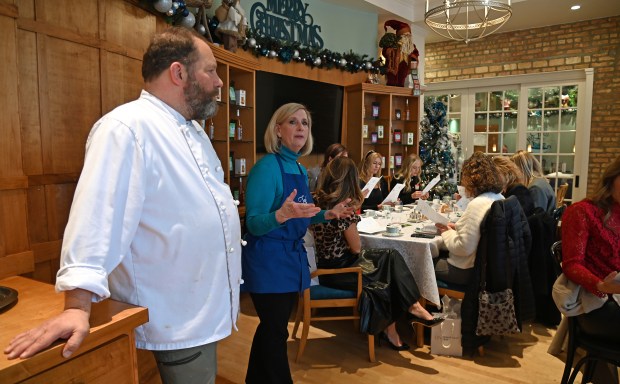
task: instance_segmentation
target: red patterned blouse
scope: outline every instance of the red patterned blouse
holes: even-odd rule
[[[603,222],[604,212],[589,200],[583,200],[568,207],[562,218],[562,245],[563,271],[570,280],[582,286],[589,291],[603,298],[606,294],[597,290],[596,284],[601,281],[610,273],[614,271],[620,271],[620,204],[614,203],[611,210],[611,215],[604,226]]]

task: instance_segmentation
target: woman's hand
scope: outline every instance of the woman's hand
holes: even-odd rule
[[[275,211],[275,216],[278,223],[282,224],[289,219],[296,218],[308,218],[313,217],[322,210],[313,204],[303,203],[298,203],[294,201],[294,199],[297,193],[297,189],[294,189],[279,209]]]
[[[349,198],[337,204],[331,209],[325,212],[325,219],[328,220],[339,218],[349,217],[353,215],[355,211],[355,207],[349,205],[351,199]]]
[[[607,275],[603,281],[597,283],[597,289],[601,292],[606,293],[610,293],[615,294],[620,293],[620,280],[615,279],[619,272],[615,271]]]
[[[435,225],[438,230],[439,234],[441,234],[446,231],[449,230],[454,230],[455,228],[455,224],[453,223],[449,223],[446,225],[438,223],[435,223]]]
[[[411,195],[413,199],[418,199],[427,200],[429,196],[429,194],[427,193],[423,194],[422,191],[416,191]]]

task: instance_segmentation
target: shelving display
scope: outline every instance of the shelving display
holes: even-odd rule
[[[419,103],[419,97],[412,94],[414,89],[363,83],[346,87],[347,125],[346,145],[351,158],[359,162],[366,153],[371,150],[381,153],[384,158],[382,174],[390,177],[402,164],[404,157],[411,153],[418,153]]]

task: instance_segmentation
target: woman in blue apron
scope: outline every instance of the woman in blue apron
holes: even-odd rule
[[[310,275],[303,237],[309,225],[353,214],[353,208],[348,206],[348,200],[338,204],[331,210],[322,210],[314,205],[309,191],[307,173],[304,167],[297,162],[298,158],[311,152],[313,142],[311,134],[311,116],[304,105],[293,103],[282,105],[272,116],[265,133],[265,146],[269,154],[265,156],[253,166],[248,177],[246,192],[246,244],[242,253],[243,289],[250,294],[260,322],[254,335],[245,383],[292,383],[287,353],[288,325],[289,317],[300,292],[310,286]]]

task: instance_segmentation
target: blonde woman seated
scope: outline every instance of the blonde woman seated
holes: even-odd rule
[[[513,155],[511,159],[517,166],[523,175],[522,184],[526,185],[534,202],[535,208],[542,208],[551,215],[556,208],[556,196],[552,186],[544,176],[540,162],[530,153],[523,150],[519,150]]]
[[[421,198],[424,200],[428,198],[428,193],[424,194],[421,192],[424,186],[421,174],[423,162],[417,154],[409,154],[404,160],[401,168],[396,173],[390,184],[391,190],[397,184],[404,183],[404,187],[399,194],[400,201],[404,204],[410,204]]]
[[[445,246],[449,252],[448,259],[440,258],[436,260],[435,271],[437,278],[443,281],[454,284],[465,285],[471,280],[473,271],[477,248],[481,235],[480,227],[485,216],[494,201],[505,199],[501,193],[503,186],[502,180],[492,159],[481,152],[476,152],[463,164],[461,182],[471,200],[461,218],[455,223],[449,223],[447,226],[439,223],[435,224],[441,234]]]
[[[529,192],[528,188],[521,183],[523,177],[521,172],[514,162],[511,161],[508,157],[502,156],[496,156],[492,158],[498,170],[503,182],[502,194],[507,198],[514,195],[518,200],[526,216],[530,216],[534,212],[535,208],[533,200]]]
[[[359,184],[363,191],[364,199],[361,205],[362,214],[366,209],[376,210],[380,209],[383,201],[388,194],[388,186],[386,180],[383,178],[377,183],[371,191],[365,190],[364,189],[369,180],[373,177],[381,177],[382,155],[372,150],[367,152],[360,165],[360,169],[359,173],[360,177]]]
[[[391,347],[396,350],[405,350],[410,347],[400,339],[394,321],[403,314],[410,313],[410,320],[430,327],[439,324],[443,319],[433,317],[418,301],[420,294],[416,283],[401,255],[393,249],[362,249],[357,224],[361,219],[357,216],[352,216],[310,226],[315,238],[315,246],[318,268],[344,268],[358,265],[363,267],[363,285],[378,281],[390,282],[390,298],[398,302],[387,303],[383,308],[391,308],[391,322],[384,331],[383,338],[388,340]],[[322,171],[314,195],[315,203],[323,209],[328,209],[344,199],[351,199],[350,204],[359,205],[363,198],[358,182],[358,174],[354,163],[350,158],[339,157],[330,162]],[[320,285],[347,290],[355,290],[357,286],[355,275],[328,275],[319,277]]]

